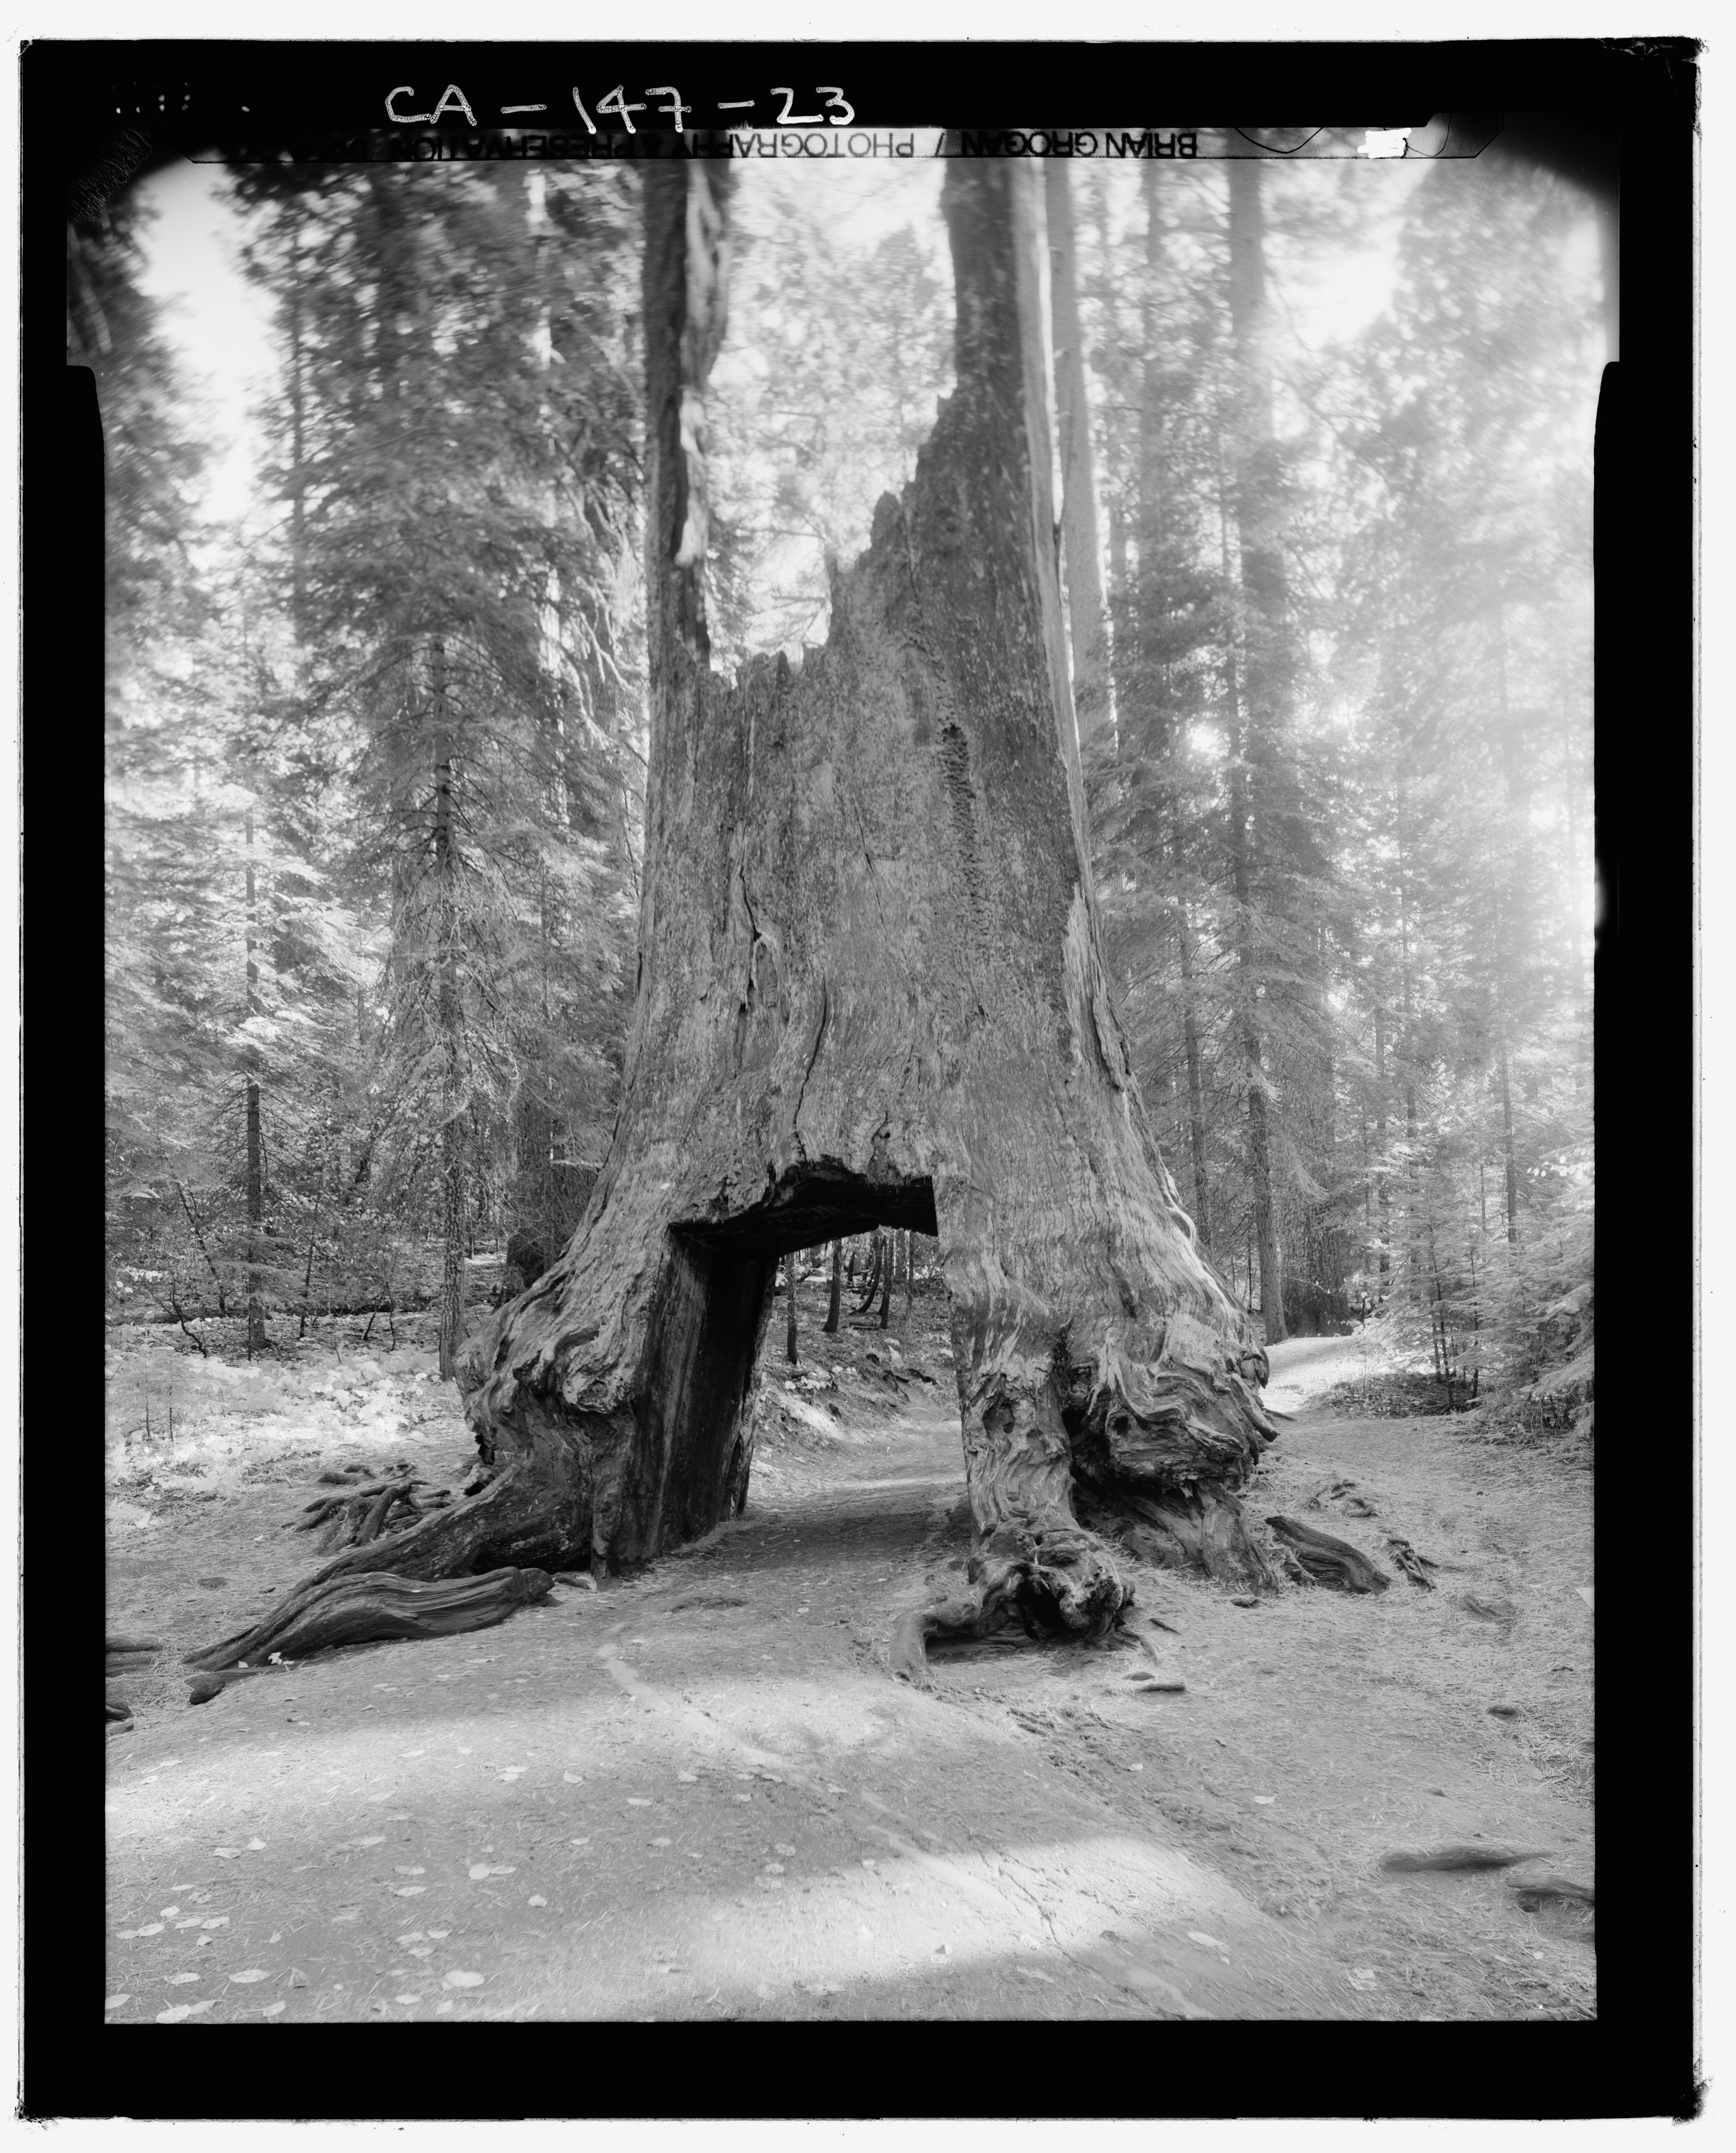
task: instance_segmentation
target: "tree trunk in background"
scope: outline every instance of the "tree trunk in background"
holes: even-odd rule
[[[1499,1071],[1503,1121],[1503,1139],[1505,1175],[1506,1237],[1510,1245],[1517,1245],[1518,1172],[1516,1161],[1508,1050],[1504,1039],[1499,1053]]]
[[[1378,1166],[1376,1178],[1380,1219],[1379,1275],[1384,1280],[1390,1273],[1391,1225],[1389,1177],[1385,1165],[1388,1134],[1388,1093],[1386,1058],[1386,1014],[1383,999],[1377,995],[1374,1010],[1376,1097],[1376,1132]]]
[[[1185,899],[1180,885],[1181,862],[1178,858],[1176,905],[1178,943],[1182,988],[1185,1055],[1188,1089],[1190,1140],[1195,1203],[1195,1220],[1200,1245],[1209,1252],[1212,1244],[1206,1158],[1205,1122],[1200,1051],[1195,997],[1192,938]],[[1179,828],[1175,840],[1179,850]]]
[[[1066,608],[1071,634],[1073,692],[1080,752],[1089,756],[1094,743],[1113,726],[1109,632],[1102,585],[1095,482],[1077,278],[1074,225],[1069,169],[1065,163],[1050,159],[1044,164],[1055,393],[1063,487],[1061,522]]]
[[[1251,1204],[1251,1239],[1258,1244],[1261,1315],[1266,1344],[1278,1342],[1285,1335],[1281,1273],[1276,1244],[1272,1168],[1263,1047],[1259,1018],[1257,957],[1256,954],[1246,723],[1241,707],[1241,670],[1232,644],[1225,663],[1225,704],[1229,756],[1227,830],[1235,906],[1234,944],[1237,971],[1237,1023],[1246,1077],[1249,1133],[1248,1169]],[[1250,1250],[1248,1300],[1252,1300],[1253,1257]],[[1227,567],[1229,527],[1227,517],[1223,529]]]
[[[823,1329],[827,1335],[835,1335],[840,1328],[840,1308],[843,1284],[843,1258],[844,1244],[841,1238],[835,1238],[831,1244],[831,1265],[829,1307]]]
[[[652,728],[638,994],[614,1140],[582,1226],[558,1263],[466,1349],[467,1412],[504,1468],[480,1496],[343,1560],[424,1577],[514,1562],[622,1569],[701,1534],[744,1503],[751,1461],[747,1402],[779,1253],[882,1224],[940,1234],[976,1540],[967,1593],[923,1615],[916,1631],[982,1628],[1013,1611],[1064,1633],[1099,1634],[1129,1598],[1110,1551],[1075,1513],[1138,1527],[1151,1551],[1228,1576],[1270,1578],[1235,1496],[1275,1432],[1256,1394],[1267,1372],[1257,1340],[1206,1264],[1145,1125],[1099,949],[1053,549],[1032,172],[1014,162],[949,160],[942,191],[956,265],[957,382],[902,499],[880,501],[867,552],[834,578],[830,639],[794,674],[783,659],[754,660],[733,685],[710,670],[702,593],[706,379],[723,330],[723,163],[648,163],[643,311],[648,383],[647,548]]]
[[[264,1216],[264,1172],[259,1049],[250,1039],[244,1053],[246,1122],[245,1199],[247,1221],[246,1352],[250,1360],[267,1344],[258,1247]],[[256,878],[254,855],[255,823],[251,803],[245,815],[246,872],[246,1007],[250,1021],[261,1008],[258,990]]]
[[[885,1331],[888,1327],[891,1296],[896,1268],[897,1233],[896,1228],[891,1234],[885,1237],[885,1258],[881,1275],[881,1304],[877,1326]]]
[[[465,1146],[461,1083],[461,1026],[458,976],[456,837],[454,824],[452,751],[444,639],[434,639],[430,669],[434,791],[433,836],[437,913],[436,994],[441,1056],[443,1279],[439,1323],[439,1369],[443,1381],[455,1374],[463,1319]]]
[[[1238,969],[1241,1041],[1246,1071],[1250,1180],[1252,1194],[1254,1233],[1259,1252],[1260,1300],[1266,1346],[1279,1342],[1286,1336],[1282,1277],[1276,1234],[1266,1082],[1258,1014],[1256,961],[1252,948],[1251,847],[1245,768],[1239,730],[1232,731],[1229,829],[1234,891],[1237,910],[1236,952]]]
[[[797,1295],[798,1261],[796,1250],[785,1253],[784,1261],[784,1281],[788,1303],[785,1347],[787,1362],[792,1365],[799,1365],[798,1310]]]
[[[876,1229],[871,1236],[870,1263],[865,1288],[855,1311],[859,1316],[865,1312],[871,1305],[879,1290],[882,1267],[885,1260],[884,1235]]]
[[[290,561],[292,582],[290,617],[292,634],[298,649],[307,642],[309,625],[306,586],[306,496],[307,480],[306,369],[307,345],[303,319],[304,295],[301,242],[306,221],[304,206],[297,200],[292,211],[287,329],[288,350],[286,370],[290,420],[291,504]]]
[[[1414,1306],[1421,1300],[1419,1258],[1419,1127],[1416,1097],[1409,893],[1404,845],[1403,803],[1401,796],[1398,846],[1402,1028],[1398,1048],[1404,1076],[1406,1166],[1407,1295]]]
[[[1266,291],[1260,160],[1228,160],[1231,317],[1236,350],[1236,397],[1231,439],[1234,460],[1233,496],[1243,603],[1238,685],[1242,723],[1231,811],[1237,908],[1244,925],[1238,953],[1253,970],[1251,947],[1256,847],[1277,846],[1293,810],[1289,733],[1294,673],[1278,453],[1272,419],[1270,308]],[[1256,1019],[1245,1017],[1249,1061],[1251,1140],[1261,1269],[1261,1295],[1268,1345],[1286,1336],[1272,1180],[1270,1101]],[[1258,988],[1251,975],[1245,981],[1245,1008],[1251,1013]]]
[[[1166,547],[1166,519],[1172,530],[1174,503],[1169,477],[1166,435],[1168,388],[1153,311],[1168,281],[1160,201],[1155,165],[1140,173],[1146,212],[1144,326],[1145,349],[1140,400],[1140,477],[1138,534],[1140,559],[1140,679],[1148,682],[1161,663],[1164,706],[1160,747],[1165,761],[1161,817],[1171,867],[1181,988],[1184,1056],[1187,1087],[1187,1132],[1193,1183],[1195,1222],[1201,1245],[1210,1250],[1211,1240],[1200,1032],[1194,980],[1194,946],[1187,903],[1188,861],[1178,768],[1180,753],[1168,653],[1158,657],[1164,639],[1164,555],[1176,552],[1173,536]]]

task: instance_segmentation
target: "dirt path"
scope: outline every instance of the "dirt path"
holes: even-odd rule
[[[1132,1689],[1138,1653],[992,1643],[938,1655],[930,1693],[892,1681],[883,1653],[896,1613],[965,1553],[957,1424],[945,1383],[918,1386],[893,1423],[768,1445],[746,1518],[638,1580],[567,1594],[493,1631],[439,1642],[358,1648],[236,1686],[209,1707],[141,1711],[137,1733],[109,1743],[110,2018],[147,2022],[189,2006],[185,2023],[463,2018],[1498,2017],[1585,2014],[1592,2007],[1590,1947],[1519,1912],[1496,1876],[1383,1878],[1375,1864],[1387,1846],[1481,1833],[1556,1850],[1558,1865],[1585,1867],[1591,1842],[1584,1786],[1564,1766],[1589,1703],[1590,1616],[1564,1578],[1589,1547],[1589,1492],[1542,1511],[1524,1460],[1469,1455],[1441,1423],[1299,1419],[1263,1470],[1254,1508],[1292,1510],[1322,1479],[1353,1476],[1414,1544],[1521,1601],[1513,1624],[1490,1628],[1454,1603],[1457,1580],[1363,1601],[1301,1590],[1245,1610],[1213,1586],[1142,1571],[1140,1623],[1188,1685],[1179,1696]],[[111,1566],[111,1615],[148,1619],[173,1543]],[[1275,1353],[1273,1402],[1317,1390],[1338,1340]],[[255,1506],[233,1520],[235,1546],[296,1574],[292,1550]],[[1378,1524],[1322,1520],[1383,1560]],[[1518,1589],[1539,1565],[1565,1591],[1530,1600]],[[1489,1702],[1516,1702],[1524,1718],[1490,1718]],[[1547,1662],[1574,1662],[1577,1689]]]

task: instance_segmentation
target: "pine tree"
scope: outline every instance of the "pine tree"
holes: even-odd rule
[[[425,1097],[439,1132],[442,1367],[450,1372],[462,1330],[464,1265],[473,1219],[502,1200],[493,1154],[517,1140],[516,1186],[539,1234],[570,1231],[575,1216],[551,1201],[557,1148],[584,1148],[605,1112],[630,903],[620,829],[631,796],[632,677],[624,666],[636,414],[623,386],[625,352],[603,294],[624,232],[625,196],[613,176],[374,169],[322,176],[308,189],[269,173],[237,185],[258,218],[251,267],[278,297],[286,345],[286,386],[274,411],[287,613],[297,630],[295,721],[330,722],[345,740],[346,779],[360,814],[352,873],[389,898],[392,928],[382,1051],[393,1066],[393,1087]]]

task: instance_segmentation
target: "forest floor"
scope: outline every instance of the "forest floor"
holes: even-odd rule
[[[1277,1347],[1268,1402],[1292,1414],[1250,1492],[1249,1511],[1316,1519],[1391,1572],[1388,1529],[1439,1565],[1434,1591],[1404,1580],[1370,1598],[1293,1585],[1247,1608],[1213,1583],[1136,1566],[1136,1626],[1187,1687],[1179,1694],[1134,1687],[1141,1653],[996,1641],[936,1652],[927,1690],[892,1678],[886,1651],[896,1616],[964,1561],[967,1529],[955,1395],[939,1295],[921,1293],[904,1341],[850,1315],[836,1339],[819,1335],[820,1282],[805,1290],[800,1368],[784,1362],[781,1301],[768,1335],[766,1406],[746,1514],[637,1577],[556,1594],[496,1628],[436,1641],[352,1647],[257,1677],[190,1708],[179,1655],[245,1626],[317,1561],[309,1536],[288,1529],[328,1468],[404,1460],[454,1486],[474,1462],[474,1444],[419,1334],[373,1356],[324,1342],[250,1367],[193,1358],[141,1327],[111,1346],[108,1629],[168,1645],[154,1673],[124,1682],[135,1720],[108,1742],[109,2018],[114,2023],[726,2018],[1527,2018],[1596,2014],[1589,1916],[1522,1912],[1501,1871],[1388,1874],[1386,1851],[1481,1839],[1546,1853],[1554,1871],[1591,1885],[1591,1477],[1581,1452],[1490,1443],[1476,1417],[1359,1418],[1393,1360],[1373,1334]],[[177,1397],[175,1455],[160,1434]]]

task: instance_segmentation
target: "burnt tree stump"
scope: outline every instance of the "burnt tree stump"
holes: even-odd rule
[[[948,160],[941,200],[953,252],[956,382],[903,493],[879,501],[867,551],[832,578],[828,642],[800,662],[757,658],[732,681],[712,666],[704,593],[707,378],[724,333],[728,165],[703,156],[647,165],[641,320],[647,375],[645,578],[650,718],[637,995],[612,1143],[578,1231],[550,1269],[468,1341],[456,1372],[490,1480],[388,1542],[340,1552],[331,1571],[445,1580],[505,1565],[628,1571],[741,1512],[753,1464],[756,1363],[781,1255],[889,1229],[939,1238],[974,1536],[970,1588],[925,1610],[900,1647],[1014,1617],[1082,1641],[1102,1637],[1133,1601],[1112,1548],[1080,1514],[1134,1518],[1166,1557],[1261,1585],[1272,1577],[1236,1500],[1277,1431],[1259,1399],[1269,1368],[1256,1327],[1200,1245],[1148,1121],[1108,965],[1091,866],[1056,547],[1044,348],[1040,174],[1013,160]]]

